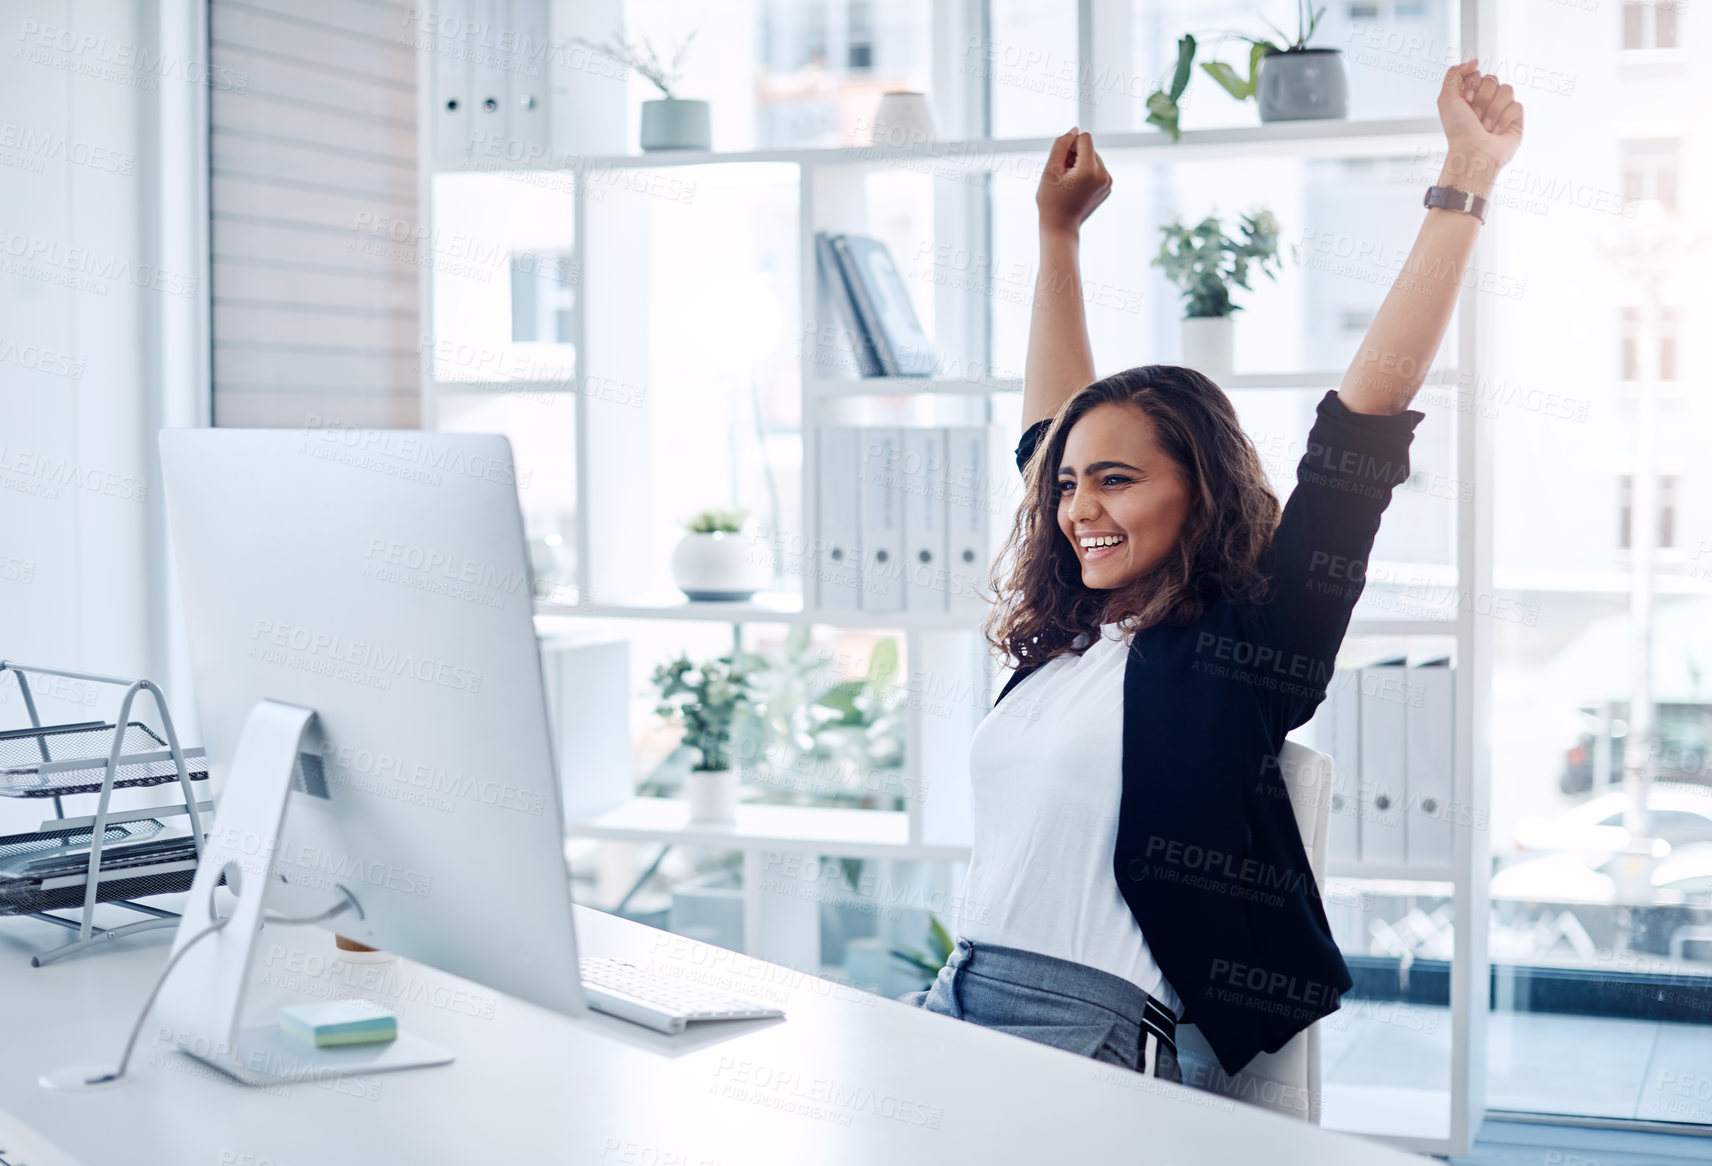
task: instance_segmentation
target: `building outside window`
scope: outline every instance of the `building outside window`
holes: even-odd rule
[[[1623,196],[1628,201],[1657,200],[1665,211],[1674,212],[1678,209],[1677,195],[1680,167],[1680,139],[1647,139],[1622,142]]]
[[[1657,49],[1673,49],[1678,47],[1678,22],[1682,7],[1681,0],[1626,0],[1622,9],[1622,48],[1626,50]]]

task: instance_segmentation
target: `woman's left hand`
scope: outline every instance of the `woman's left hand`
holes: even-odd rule
[[[1521,142],[1523,130],[1523,106],[1515,100],[1512,86],[1500,83],[1496,75],[1479,73],[1477,58],[1447,70],[1437,103],[1442,125],[1446,134],[1448,155],[1469,169],[1489,169],[1495,172],[1510,161]]]

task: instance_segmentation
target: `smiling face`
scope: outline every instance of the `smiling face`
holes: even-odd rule
[[[1183,469],[1160,446],[1154,421],[1136,406],[1108,402],[1090,409],[1069,431],[1057,479],[1059,527],[1070,541],[1081,567],[1083,584],[1094,589],[1118,589],[1143,576],[1176,547],[1193,504]]]

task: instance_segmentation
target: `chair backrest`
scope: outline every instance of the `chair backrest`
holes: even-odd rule
[[[1179,1061],[1185,1084],[1269,1108],[1319,1124],[1321,1105],[1320,1031],[1317,1023],[1300,1032],[1275,1054],[1259,1054],[1234,1076],[1224,1072],[1202,1034],[1191,1024],[1180,1025],[1177,1034]],[[1335,774],[1331,757],[1288,739],[1278,754],[1279,766],[1316,884],[1323,887],[1328,819]]]

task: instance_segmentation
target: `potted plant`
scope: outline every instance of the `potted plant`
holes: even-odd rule
[[[1348,113],[1348,86],[1340,49],[1307,47],[1326,8],[1310,11],[1309,0],[1298,0],[1298,33],[1294,40],[1282,49],[1269,42],[1252,42],[1257,52],[1264,45],[1266,51],[1259,56],[1259,74],[1255,92],[1261,122],[1345,118]],[[1283,40],[1285,35],[1273,26]]]
[[[732,822],[738,793],[737,771],[731,766],[734,723],[740,715],[762,716],[762,698],[754,678],[766,662],[755,653],[735,652],[695,666],[685,654],[655,668],[650,679],[661,696],[655,712],[684,729],[682,744],[696,750],[698,758],[686,777],[685,786],[692,822]]]
[[[641,109],[640,146],[643,151],[674,149],[711,149],[711,110],[707,101],[679,98],[672,90],[682,79],[683,62],[695,34],[693,29],[677,47],[668,66],[661,60],[650,39],[645,37],[636,45],[616,34],[607,42],[598,44],[576,37],[576,42],[600,52],[628,66],[653,84],[663,94],[662,98],[643,102]]]
[[[927,941],[928,951],[891,949],[891,955],[912,967],[926,981],[920,983],[920,988],[930,988],[955,948],[955,942],[942,922],[930,912]]]
[[[1249,44],[1248,73],[1246,79],[1230,64],[1220,61],[1202,61],[1202,69],[1239,102],[1256,97],[1261,122],[1342,118],[1348,113],[1348,88],[1340,50],[1307,47],[1326,9],[1310,10],[1309,0],[1298,0],[1298,32],[1294,40],[1266,20],[1285,47],[1269,39],[1226,34],[1214,39],[1236,39]],[[1198,45],[1195,36],[1186,34],[1178,40],[1178,54],[1169,88],[1163,86],[1147,98],[1148,123],[1158,126],[1180,141],[1178,102],[1187,86]]]
[[[1146,99],[1147,123],[1156,125],[1172,135],[1174,141],[1180,140],[1178,103],[1189,82],[1197,44],[1194,35],[1186,34],[1178,40],[1178,55],[1168,87],[1162,86]]]
[[[1190,229],[1175,221],[1160,228],[1164,236],[1159,254],[1152,260],[1178,288],[1185,300],[1185,318],[1182,324],[1182,364],[1214,377],[1231,372],[1233,341],[1231,315],[1241,307],[1231,301],[1230,285],[1250,290],[1248,279],[1251,263],[1276,280],[1279,226],[1271,211],[1263,209],[1241,217],[1240,239],[1226,235],[1217,216],[1212,214]]]
[[[743,508],[708,508],[697,513],[685,522],[686,534],[680,539],[671,556],[671,567],[675,585],[690,599],[696,601],[747,601],[763,586],[769,573],[766,560],[757,558],[739,535],[749,512]]]
[[[908,787],[905,766],[907,703],[901,676],[898,637],[885,635],[874,642],[862,678],[840,679],[832,655],[815,647],[809,627],[798,625],[787,633],[782,651],[767,676],[765,733],[771,745],[765,764],[756,766],[751,780],[767,788],[769,800],[806,805],[833,805],[890,810],[903,809]],[[739,756],[747,759],[744,741],[738,741]]]
[[[897,637],[887,636],[874,643],[863,678],[837,682],[814,698],[807,711],[810,722],[804,733],[812,743],[805,756],[816,762],[824,762],[830,773],[841,776],[851,786],[835,795],[862,805],[893,809],[903,797],[907,703],[899,691],[901,672]]]

